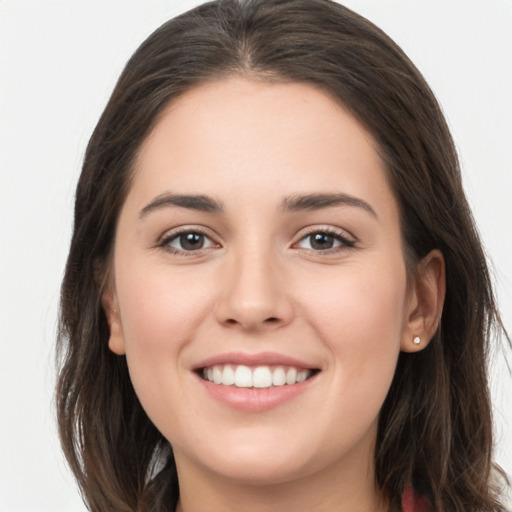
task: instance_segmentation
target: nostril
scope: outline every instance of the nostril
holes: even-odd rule
[[[279,321],[280,320],[276,317],[270,317],[266,319],[262,322],[267,324],[269,323],[273,324],[274,323],[278,323]],[[235,325],[241,323],[235,319],[231,318],[228,318],[226,321],[227,324],[231,325]]]
[[[274,329],[285,323],[282,318],[278,317],[279,316],[266,317],[262,315],[258,317],[257,315],[245,317],[241,314],[240,317],[229,317],[222,320],[222,324],[225,326],[236,327],[240,327],[247,330],[253,330],[269,328]]]

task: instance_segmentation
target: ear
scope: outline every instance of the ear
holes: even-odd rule
[[[419,263],[413,281],[410,285],[410,291],[406,314],[406,320],[400,349],[405,352],[416,352],[426,347],[435,333],[441,318],[446,288],[444,259],[440,250],[433,250]]]
[[[110,332],[109,343],[109,347],[111,351],[118,355],[125,355],[125,346],[123,333],[117,301],[117,298],[114,291],[108,290],[103,296],[102,304],[103,306],[109,327]]]

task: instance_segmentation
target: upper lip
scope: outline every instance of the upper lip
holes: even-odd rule
[[[290,366],[302,369],[317,369],[319,367],[287,355],[271,352],[265,352],[252,354],[241,352],[229,352],[209,357],[194,365],[193,370],[197,370],[216,365],[230,364],[234,365],[259,366]]]

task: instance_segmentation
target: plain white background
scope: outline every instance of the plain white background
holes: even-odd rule
[[[46,1],[0,0],[0,302],[0,512],[84,512],[84,507],[60,453],[52,402],[54,379],[53,355],[59,288],[71,232],[74,189],[87,140],[127,59],[145,37],[168,18],[199,3],[195,1],[163,0],[76,0]],[[376,23],[400,44],[424,74],[444,108],[461,156],[466,188],[488,252],[494,264],[498,295],[506,326],[512,331],[512,0],[348,0],[345,4]],[[497,437],[497,461],[512,474],[512,381],[503,361],[503,353],[498,351],[493,382]]]

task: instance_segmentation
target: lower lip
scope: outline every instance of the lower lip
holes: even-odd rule
[[[197,376],[200,382],[209,394],[216,400],[235,409],[248,412],[262,412],[276,407],[299,396],[307,390],[317,378],[318,373],[303,382],[291,385],[278,386],[267,388],[240,388],[233,386],[226,386],[210,382]]]

